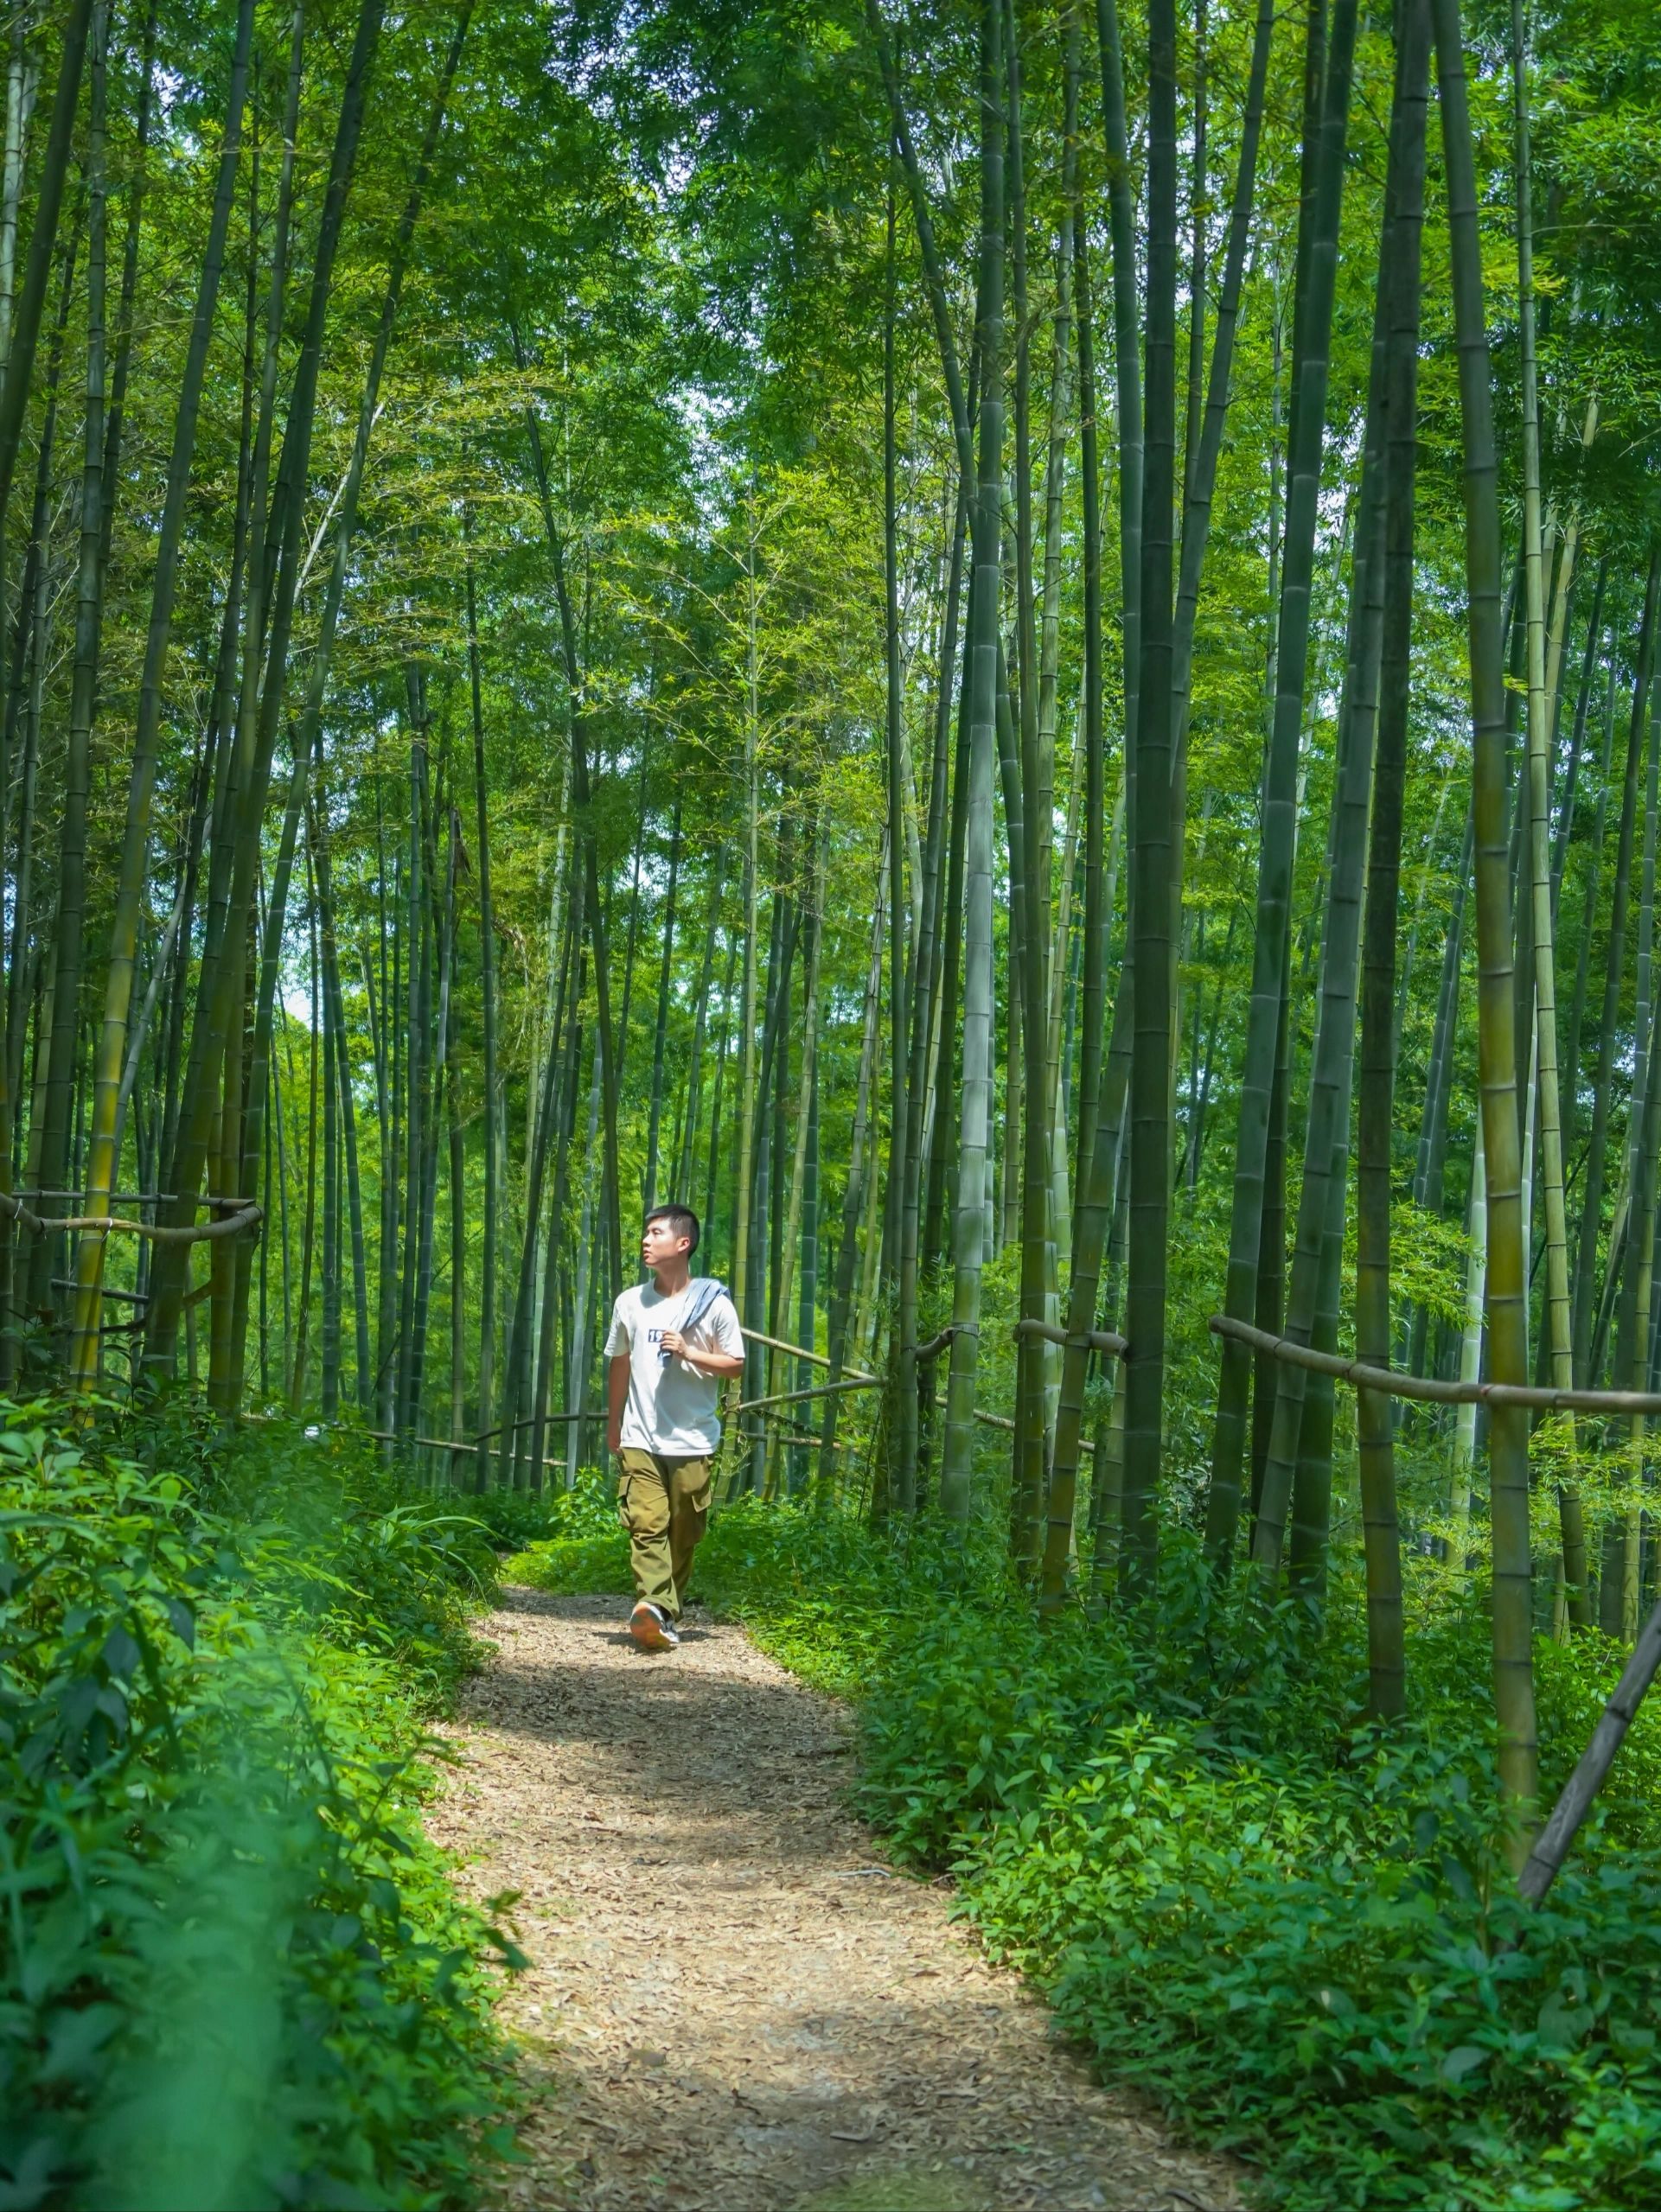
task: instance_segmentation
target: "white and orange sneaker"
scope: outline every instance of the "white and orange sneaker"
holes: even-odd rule
[[[680,1639],[668,1616],[655,1604],[642,1599],[634,1608],[629,1622],[629,1632],[636,1644],[643,1650],[654,1651],[677,1648]]]

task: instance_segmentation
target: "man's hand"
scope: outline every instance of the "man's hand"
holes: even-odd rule
[[[703,1374],[717,1377],[727,1377],[742,1370],[744,1361],[742,1356],[728,1355],[712,1348],[706,1349],[688,1343],[683,1333],[677,1329],[665,1329],[661,1339],[662,1348],[671,1357],[678,1357]]]
[[[612,1420],[608,1423],[607,1434],[607,1450],[613,1456],[619,1456],[622,1450],[621,1420]]]

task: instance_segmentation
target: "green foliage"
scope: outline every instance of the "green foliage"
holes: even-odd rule
[[[427,1778],[418,1707],[439,1699],[469,1662],[464,1604],[488,1584],[489,1550],[453,1514],[397,1495],[362,1447],[319,1448],[284,1424],[219,1451],[198,1415],[176,1410],[77,1431],[60,1405],[0,1406],[0,1783],[10,1909],[0,1936],[0,2203],[16,2209],[81,2203],[445,2206],[470,2198],[482,2156],[506,2147],[505,2082],[488,2017],[489,1961],[515,1955],[508,1937],[457,1897],[418,1819]]]
[[[1275,1701],[1228,1714],[1160,1691],[1115,1625],[1039,1632],[970,1607],[940,1616],[892,1652],[872,1706],[870,1802],[908,1856],[952,1867],[984,1940],[1041,1981],[1065,2024],[1103,2063],[1209,2135],[1262,2164],[1268,2201],[1304,2212],[1352,2207],[1524,2208],[1649,2205],[1661,2167],[1661,2083],[1652,2024],[1661,1982],[1655,1919],[1661,1869],[1652,1825],[1645,1847],[1576,1861],[1542,1913],[1526,1912],[1509,1888],[1485,1743],[1435,1713],[1393,1737],[1335,1728],[1325,1680],[1286,1680]],[[1448,1695],[1480,1665],[1469,1638],[1453,1638]]]
[[[699,1561],[700,1589],[807,1680],[864,1699],[867,1808],[906,1858],[957,1876],[961,1903],[990,1950],[1032,1974],[1103,2067],[1259,2167],[1263,2200],[1296,2212],[1402,2206],[1448,2212],[1636,2212],[1655,2202],[1661,2173],[1661,1721],[1641,1715],[1610,1789],[1544,1910],[1524,1911],[1510,1885],[1485,1725],[1469,1693],[1486,1667],[1482,1594],[1428,1573],[1414,1587],[1415,1715],[1390,1734],[1352,1724],[1364,1656],[1351,1631],[1354,1592],[1338,1592],[1322,1641],[1293,1606],[1251,1629],[1233,1593],[1210,1603],[1192,1546],[1172,1537],[1157,1606],[1134,1621],[1071,1619],[1043,1632],[1009,1588],[990,1549],[965,1559],[924,1524],[886,1538],[835,1514],[744,1505],[718,1516]],[[1547,1788],[1566,1774],[1619,1666],[1612,1647],[1592,1638],[1537,1653]],[[546,1588],[597,1587],[601,1549],[563,1539],[536,1547],[508,1570]],[[1249,1669],[1219,1656],[1250,1648]]]

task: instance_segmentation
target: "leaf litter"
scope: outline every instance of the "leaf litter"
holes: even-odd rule
[[[509,1589],[481,1629],[496,1650],[449,1729],[459,1761],[428,1822],[482,1896],[517,1891],[519,1934],[531,1960],[503,1999],[532,2104],[521,2136],[527,2158],[502,2183],[503,2206],[569,2212],[1240,2212],[1241,2180],[1225,2162],[1180,2146],[1137,2100],[1101,2086],[1051,2034],[1045,2009],[1013,1973],[991,1967],[950,1913],[949,1895],[876,1861],[881,1847],[846,1801],[854,1736],[846,1708],[796,1682],[734,1628],[692,1611],[678,1652],[642,1655],[625,1634],[626,1601]]]

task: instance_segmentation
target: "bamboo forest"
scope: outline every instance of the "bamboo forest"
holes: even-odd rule
[[[1660,2201],[1661,1199],[1661,9],[1617,0],[3,0],[0,71],[0,2212],[365,2207],[664,2212],[1651,2212]]]

